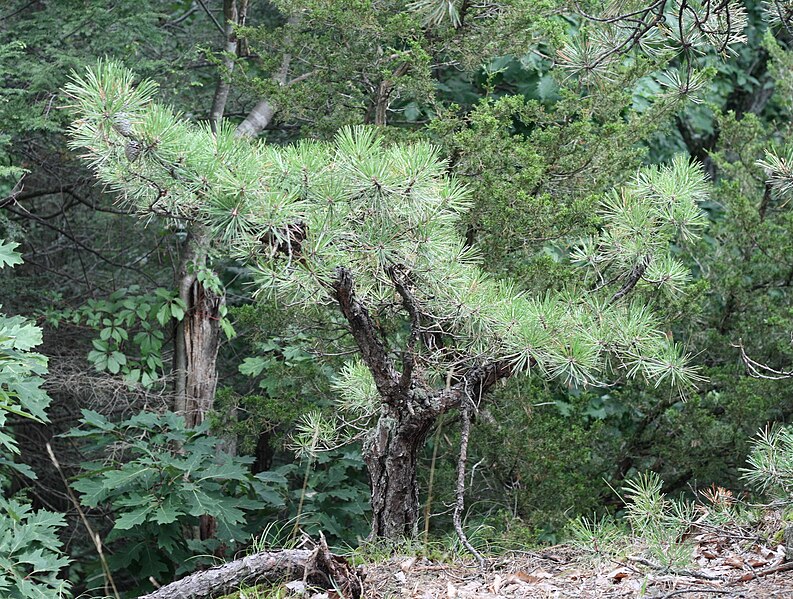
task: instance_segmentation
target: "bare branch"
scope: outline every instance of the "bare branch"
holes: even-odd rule
[[[421,332],[421,315],[416,301],[412,294],[407,287],[406,281],[400,278],[395,267],[390,267],[387,272],[403,302],[403,305],[410,316],[411,324],[411,328],[406,347],[403,353],[403,369],[400,381],[400,388],[404,391],[410,388],[415,364],[416,354],[415,356],[416,348]]]
[[[470,411],[472,404],[470,397],[463,402],[461,409],[461,430],[460,451],[457,466],[456,499],[453,517],[453,522],[455,530],[460,540],[469,552],[476,558],[479,563],[480,567],[484,568],[485,564],[484,558],[472,545],[466,535],[462,525],[462,513],[464,508],[465,476],[467,457],[467,452],[470,434],[471,422]]]
[[[483,366],[475,366],[471,368],[454,384],[447,385],[445,389],[436,393],[432,399],[432,403],[437,405],[441,413],[455,407],[462,406],[467,399],[478,398],[485,394],[489,389],[499,381],[510,377],[513,373],[513,367],[507,362],[502,361],[487,364]]]
[[[650,263],[651,257],[648,255],[642,258],[634,267],[625,283],[621,289],[615,293],[609,301],[609,304],[612,304],[625,296],[636,286],[643,276]]]
[[[732,346],[738,348],[740,352],[742,360],[753,378],[772,380],[783,380],[793,378],[793,371],[784,371],[775,369],[765,364],[759,362],[749,357],[743,345],[742,340],[739,340],[737,344],[731,344]]]

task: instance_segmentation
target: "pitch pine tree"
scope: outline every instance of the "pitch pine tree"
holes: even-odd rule
[[[335,386],[339,392],[338,418],[332,421],[312,414],[296,440],[333,445],[361,438],[372,490],[372,537],[414,535],[419,514],[416,456],[440,415],[453,410],[474,414],[497,382],[519,374],[559,379],[572,386],[596,385],[619,376],[638,377],[652,384],[684,389],[698,377],[681,349],[671,340],[637,290],[656,287],[663,293],[680,294],[689,274],[668,252],[672,240],[694,236],[705,222],[698,205],[708,195],[701,169],[681,159],[666,167],[646,169],[631,184],[607,197],[602,206],[602,234],[579,244],[571,258],[581,265],[580,283],[566,290],[529,298],[515,281],[494,279],[483,270],[476,247],[468,246],[456,227],[470,204],[464,186],[450,176],[435,147],[425,143],[386,145],[374,128],[344,128],[331,144],[304,142],[281,148],[238,137],[226,122],[213,132],[208,125],[191,123],[155,101],[158,86],[150,80],[134,84],[134,74],[114,63],[106,61],[74,79],[66,91],[78,116],[71,129],[73,147],[80,149],[101,182],[138,210],[202,224],[216,252],[228,253],[249,266],[261,293],[301,307],[309,314],[335,309],[342,316],[359,355],[340,372]]]

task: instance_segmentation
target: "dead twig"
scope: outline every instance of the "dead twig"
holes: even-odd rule
[[[688,588],[686,589],[679,589],[668,593],[664,595],[660,595],[652,599],[669,599],[673,597],[690,593],[711,593],[723,595],[731,595],[736,594],[735,591],[725,590],[726,589],[706,588]]]
[[[793,562],[788,562],[757,572],[750,572],[731,582],[730,585],[735,585],[740,583],[749,581],[772,574],[793,570]]]
[[[704,574],[700,572],[684,569],[670,568],[653,562],[644,558],[632,556],[626,557],[630,561],[644,565],[658,571],[668,573],[679,576],[685,576],[707,580],[722,580],[723,577]]]
[[[470,434],[470,429],[471,421],[470,417],[471,401],[470,397],[466,397],[461,408],[461,430],[460,451],[457,468],[457,478],[456,501],[453,516],[454,527],[460,540],[468,551],[476,558],[479,563],[480,567],[484,569],[485,563],[483,556],[474,548],[468,539],[462,526],[462,512],[464,508],[465,476],[468,443]]]
[[[106,581],[105,593],[111,589],[115,599],[121,599],[103,551],[103,545],[99,534],[94,531],[90,525],[86,516],[80,504],[70,486],[58,460],[57,459],[48,441],[45,446],[50,459],[60,476],[69,497],[76,509],[80,517],[82,522],[89,534],[97,552]]]

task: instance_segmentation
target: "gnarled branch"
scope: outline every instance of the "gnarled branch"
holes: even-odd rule
[[[372,373],[377,389],[386,402],[396,403],[400,395],[399,374],[381,341],[378,332],[378,327],[372,319],[367,309],[356,297],[352,272],[348,269],[343,267],[337,267],[335,271],[335,279],[331,285],[342,313],[350,325],[350,330],[357,344],[364,362]]]

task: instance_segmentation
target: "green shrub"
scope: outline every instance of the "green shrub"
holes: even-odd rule
[[[62,544],[57,535],[57,530],[66,524],[63,515],[43,510],[34,511],[30,504],[13,499],[4,499],[0,496],[0,596],[10,599],[53,599],[68,596],[69,582],[57,578],[58,571],[70,562],[61,554]]]
[[[283,476],[268,472],[255,477],[249,473],[250,458],[233,457],[218,451],[220,440],[208,434],[208,422],[192,429],[186,427],[183,418],[173,413],[160,414],[145,412],[119,423],[113,423],[95,412],[84,410],[81,427],[70,431],[66,436],[90,441],[88,449],[96,459],[82,465],[83,470],[72,486],[80,495],[81,504],[93,508],[105,507],[113,516],[114,525],[105,539],[111,550],[108,562],[110,570],[132,580],[137,588],[147,588],[149,578],[167,581],[204,563],[214,555],[222,556],[251,536],[246,526],[246,514],[266,512],[272,518],[283,505],[286,480]],[[195,533],[203,516],[213,517],[217,528],[213,537],[202,539]],[[116,540],[119,551],[112,552]]]

